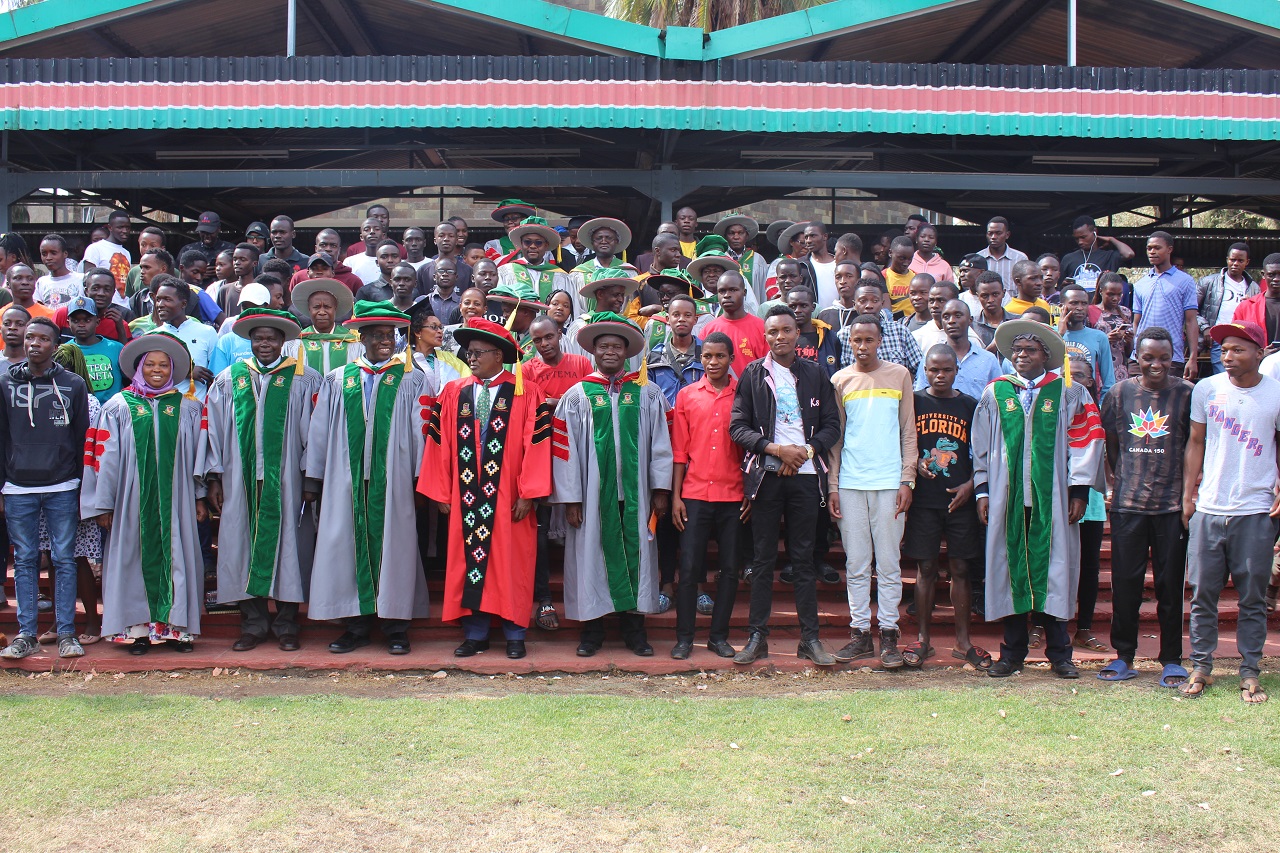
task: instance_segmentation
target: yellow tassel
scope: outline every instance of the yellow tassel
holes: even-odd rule
[[[523,396],[524,391],[523,374],[520,363],[514,365],[513,375],[514,373],[514,384],[515,388],[514,393],[515,396]]]
[[[1072,381],[1070,365],[1070,361],[1068,359],[1064,365],[1063,373],[1064,387],[1068,388],[1072,386]]]
[[[648,384],[648,374],[647,353],[642,359],[641,365],[638,374],[637,384],[643,386]]]
[[[561,256],[562,248],[562,244],[557,244],[556,253],[556,260],[557,264],[562,263],[562,254]]]
[[[512,310],[504,325],[508,332],[512,330],[516,319],[516,315],[522,301],[518,298],[515,306]]]
[[[627,263],[627,255],[625,250],[623,250],[622,255],[622,261],[624,264]]]
[[[305,368],[305,364],[302,359],[297,359],[294,364],[294,368],[295,376],[299,376],[303,375]]]

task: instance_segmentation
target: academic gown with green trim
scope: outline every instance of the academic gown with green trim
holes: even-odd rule
[[[540,499],[551,493],[551,419],[544,392],[535,384],[525,382],[522,395],[506,397],[500,389],[513,390],[514,375],[505,370],[497,377],[503,384],[494,389],[489,422],[503,421],[500,462],[486,446],[495,436],[492,426],[482,440],[475,419],[475,397],[478,380],[470,376],[447,383],[437,400],[431,419],[417,489],[431,500],[451,506],[447,518],[449,532],[442,619],[449,622],[482,611],[527,627],[530,618],[537,545],[537,514],[533,509],[518,523],[511,516],[517,499]],[[465,607],[469,571],[484,567],[478,607]],[[492,461],[499,477],[495,499],[486,511],[483,490],[487,479],[483,469]],[[474,567],[467,556],[478,547],[486,552]]]
[[[619,512],[616,487],[606,498],[601,496],[601,473],[595,441],[593,406],[583,385],[596,379],[596,387],[605,380],[596,372],[566,392],[559,402],[554,416],[553,471],[554,489],[549,502],[557,504],[582,503],[584,523],[580,528],[567,527],[564,567],[564,598],[567,618],[581,622],[625,609],[648,614],[658,611],[659,573],[657,543],[649,528],[652,489],[670,489],[673,466],[665,397],[656,385],[626,382],[618,393],[609,395],[612,401],[614,448],[620,446],[618,404],[624,394],[637,395],[639,405],[638,434],[636,445],[636,481],[630,485],[639,509],[634,517],[622,520],[635,533],[637,546],[630,557],[636,566],[635,576],[624,583],[635,603],[620,608],[611,590],[610,575],[604,555],[606,542],[610,548],[621,548],[621,538],[606,537],[602,529],[602,511]]]
[[[406,620],[428,616],[428,595],[418,550],[415,505],[415,483],[424,447],[424,433],[430,405],[426,375],[418,368],[405,372],[397,389],[387,433],[388,445],[385,459],[371,460],[374,419],[363,411],[352,413],[368,425],[363,449],[365,473],[373,472],[370,462],[382,466],[386,473],[384,523],[369,530],[370,550],[379,563],[377,580],[372,589],[363,588],[357,573],[356,514],[344,387],[349,378],[348,367],[331,371],[323,378],[308,435],[305,477],[323,481],[313,570],[307,616],[320,621],[375,614],[383,619]],[[388,387],[380,377],[366,407],[375,413],[378,396]],[[361,369],[353,367],[355,379],[363,381]],[[361,506],[362,521],[372,518]],[[404,362],[403,354],[391,360]],[[362,590],[367,603],[362,607]]]
[[[80,491],[81,517],[90,518],[109,512],[114,514],[113,524],[103,544],[102,585],[103,593],[102,636],[106,637],[147,622],[163,622],[192,634],[199,634],[203,592],[203,562],[196,525],[196,500],[206,492],[195,471],[202,436],[200,403],[175,391],[157,398],[140,398],[121,391],[104,404],[96,426],[87,434],[84,472]],[[146,407],[156,437],[155,411],[170,410],[177,419],[176,437],[172,452],[172,491],[167,507],[163,494],[156,495],[160,514],[169,518],[170,564],[168,575],[156,574],[151,597],[163,586],[162,595],[171,601],[167,615],[153,607],[144,573],[143,554],[148,554],[148,565],[163,548],[163,533],[156,517],[149,515],[147,523],[156,529],[144,531],[142,515],[147,496],[142,489],[134,424],[134,407]],[[158,455],[168,455],[154,449],[159,440],[152,444],[151,463],[158,464]]]
[[[338,327],[331,333],[319,333],[311,326],[303,330],[299,339],[287,342],[281,352],[285,357],[298,358],[300,351],[307,365],[323,376],[333,369],[342,367],[363,355],[363,347],[359,342],[359,336],[349,330]]]
[[[270,586],[267,591],[248,592],[254,550],[251,535],[253,526],[265,517],[261,510],[251,513],[244,473],[245,460],[238,435],[236,389],[241,377],[236,366],[226,369],[211,383],[206,402],[207,435],[197,470],[203,475],[220,474],[224,498],[218,538],[218,603],[235,602],[257,596],[290,602],[306,601],[307,582],[300,557],[303,475],[312,409],[320,387],[322,375],[308,367],[297,375],[295,359],[287,357],[275,370],[264,376],[268,382],[283,381],[289,373],[287,397],[271,396],[271,404],[286,403],[284,416],[276,437],[269,441],[267,433],[269,407],[263,405],[263,388],[254,388],[247,359],[241,362],[248,367],[243,377],[249,384],[240,392],[253,394],[257,403],[253,406],[254,452],[252,479],[263,484],[268,465],[279,469],[279,528],[269,537],[275,544],[264,547],[257,566],[259,577]],[[280,452],[269,456],[266,448],[278,446]],[[259,501],[269,500],[265,490]]]
[[[513,261],[502,265],[498,269],[499,284],[508,286],[516,292],[536,292],[538,300],[545,304],[554,291],[563,291],[568,293],[575,306],[579,303],[580,298],[574,289],[570,274],[549,262],[543,264],[547,269],[539,270],[517,261]]]
[[[1047,559],[1026,560],[1027,570],[1011,564],[1008,518],[1012,477],[1023,477],[1022,470],[1011,471],[1003,431],[1002,410],[1009,407],[997,400],[996,386],[1002,384],[1015,390],[1024,386],[1017,377],[1000,377],[985,389],[975,414],[972,432],[975,488],[981,493],[985,485],[990,499],[986,540],[986,616],[989,622],[1020,613],[1042,612],[1061,620],[1070,619],[1075,612],[1079,572],[1079,526],[1068,524],[1068,486],[1086,485],[1103,491],[1104,435],[1096,406],[1083,386],[1063,387],[1061,376],[1047,374],[1032,407],[1032,415],[1027,415],[1014,397],[1016,408],[1005,413],[1021,417],[1024,423],[1035,427],[1035,414],[1050,398],[1045,389],[1054,384],[1061,388],[1061,398],[1053,424],[1055,449],[1046,470],[1051,472],[1051,508]],[[1035,441],[1035,428],[1026,429],[1026,441]],[[1023,520],[1025,511],[1018,506],[1013,518]],[[1032,529],[1031,541],[1041,541],[1036,528]]]

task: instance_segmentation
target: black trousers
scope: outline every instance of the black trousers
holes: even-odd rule
[[[411,622],[410,620],[379,619],[376,615],[362,615],[342,620],[347,631],[359,637],[369,637],[375,624],[380,622],[380,628],[384,637],[389,637],[394,634],[407,632]]]
[[[679,543],[681,551],[680,573],[676,596],[677,624],[676,641],[692,642],[695,633],[696,607],[700,584],[706,577],[705,556],[708,542],[713,538],[717,541],[720,570],[711,622],[709,640],[726,642],[738,586],[737,555],[740,521],[740,503],[685,500],[688,518]]]
[[[647,641],[644,615],[630,612],[621,612],[617,614],[624,640],[628,646],[641,642]],[[605,637],[605,617],[600,617],[595,619],[582,622],[580,632],[580,642],[589,642],[598,646],[603,645]]]
[[[257,597],[239,601],[242,633],[252,635],[260,640],[266,638],[269,633],[274,633],[276,637],[295,636],[299,633],[298,619],[299,603],[295,602],[276,601],[276,615],[273,621],[270,614],[269,605],[272,599]]]
[[[675,528],[669,513],[658,520],[656,527],[656,541],[658,549],[659,561],[660,585],[664,586],[674,583],[676,576],[676,568],[680,564],[679,551],[681,544],[681,533]]]
[[[783,515],[787,516],[786,541],[787,553],[795,574],[794,595],[803,641],[817,640],[819,632],[817,610],[816,577],[813,561],[814,536],[819,512],[828,512],[817,474],[798,474],[786,477],[766,473],[753,503],[751,521],[753,541],[753,557],[747,568],[751,589],[749,625],[752,633],[768,634],[780,523]]]
[[[1080,557],[1080,572],[1077,599],[1077,630],[1091,630],[1099,592],[1100,554],[1105,524],[1103,521],[1081,521],[1079,525]]]
[[[1111,557],[1113,612],[1110,639],[1118,657],[1131,664],[1136,653],[1139,628],[1139,614],[1148,560],[1151,564],[1160,630],[1160,646],[1159,659],[1162,664],[1178,663],[1182,660],[1184,595],[1188,534],[1183,526],[1180,511],[1150,516],[1113,510],[1111,514]]]
[[[813,560],[815,567],[826,561],[830,550],[830,531],[832,523],[829,512],[821,512],[817,515],[814,539]]]
[[[1028,614],[1020,614],[1008,616],[1003,619],[1004,636],[1000,650],[1000,658],[1020,666],[1025,660],[1029,646],[1029,622],[1044,629],[1046,655],[1051,663],[1070,662],[1072,657],[1072,646],[1066,623],[1044,613],[1033,612]]]

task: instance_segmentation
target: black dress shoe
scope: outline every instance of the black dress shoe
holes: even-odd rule
[[[1055,675],[1062,679],[1076,679],[1080,678],[1080,673],[1077,667],[1069,660],[1052,664],[1051,668]]]
[[[396,655],[402,655],[409,654],[411,650],[410,642],[406,632],[398,632],[387,636],[389,654]]]
[[[722,658],[732,658],[735,654],[735,650],[728,642],[721,640],[710,640],[707,645],[707,649]]]
[[[285,651],[297,651],[301,648],[297,635],[283,635],[278,640],[278,645],[280,650]]]
[[[145,654],[149,651],[150,645],[149,639],[141,638],[143,639],[135,639],[128,649],[129,654],[136,656],[140,656]]]
[[[509,640],[506,644],[506,654],[508,659],[522,659],[527,655],[525,640]]]
[[[678,641],[670,652],[672,659],[679,660],[687,660],[691,654],[691,642],[685,641]]]
[[[783,583],[791,584],[795,583],[796,578],[792,564],[788,562],[782,569],[778,576]]]
[[[261,638],[255,636],[244,632],[240,637],[231,647],[234,652],[244,652],[252,650],[261,642]]]
[[[454,654],[457,657],[468,657],[473,656],[480,652],[487,651],[490,647],[490,641],[486,639],[484,640],[466,639],[460,646],[455,649]]]
[[[829,584],[837,584],[841,582],[839,571],[824,561],[818,563],[815,567],[820,580],[824,583]]]
[[[635,655],[646,657],[653,656],[654,650],[647,640],[643,639],[633,643],[628,641],[627,646]]]
[[[733,659],[735,664],[749,664],[759,659],[768,657],[768,643],[763,634],[759,633],[751,634],[747,643],[741,651],[737,652]]]
[[[359,636],[349,631],[347,631],[334,641],[330,643],[328,648],[331,653],[340,654],[348,653],[369,644],[370,640],[367,636]]]
[[[819,666],[832,666],[837,662],[834,656],[827,652],[819,640],[802,641],[798,644],[797,655],[798,659],[807,659]]]
[[[1022,671],[1022,663],[1015,664],[1010,661],[1001,659],[994,662],[987,671],[988,677],[999,678],[1006,678]]]
[[[578,645],[576,653],[578,657],[589,657],[593,656],[600,650],[601,646],[591,641],[583,640]]]

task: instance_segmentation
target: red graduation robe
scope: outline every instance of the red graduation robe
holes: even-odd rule
[[[488,429],[482,438],[475,417],[475,377],[466,377],[449,382],[438,396],[427,426],[427,438],[417,489],[429,499],[448,505],[448,548],[442,620],[454,621],[477,612],[490,613],[527,628],[531,613],[537,542],[536,511],[530,511],[519,523],[512,519],[513,506],[519,498],[538,499],[551,494],[551,409],[544,404],[545,394],[536,384],[525,383],[522,395],[513,395],[515,376],[506,370],[496,378],[506,384],[494,391]],[[497,472],[496,494],[487,497],[486,490]]]

